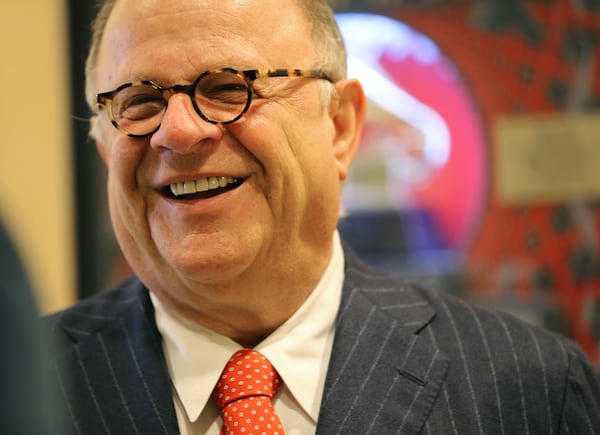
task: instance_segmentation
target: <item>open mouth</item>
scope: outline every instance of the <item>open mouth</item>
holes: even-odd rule
[[[221,194],[239,187],[245,179],[229,177],[207,177],[202,179],[180,182],[171,184],[164,189],[167,196],[180,200],[207,199]]]

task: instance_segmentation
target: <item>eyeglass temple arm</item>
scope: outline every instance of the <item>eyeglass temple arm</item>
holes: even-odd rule
[[[266,70],[252,70],[243,72],[244,75],[251,80],[256,80],[257,78],[278,77],[296,77],[317,78],[321,78],[333,82],[330,76],[326,72],[321,70],[299,69],[270,69]]]

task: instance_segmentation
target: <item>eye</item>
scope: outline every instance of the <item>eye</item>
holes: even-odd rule
[[[135,120],[141,120],[153,117],[162,112],[166,106],[166,102],[160,92],[152,86],[146,85],[124,88],[117,96],[113,102],[115,115],[120,119]]]
[[[132,120],[137,120],[146,119],[154,116],[163,111],[166,105],[163,99],[151,98],[137,98],[134,100],[129,101],[127,105],[123,106],[119,112],[121,117]]]
[[[236,105],[245,104],[248,98],[248,88],[244,80],[238,74],[226,71],[224,72],[212,73],[203,78],[198,84],[196,88],[196,98],[202,101],[207,101],[218,104]]]

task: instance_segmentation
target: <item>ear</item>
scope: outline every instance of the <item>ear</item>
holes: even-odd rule
[[[334,84],[337,91],[338,97],[333,97],[330,109],[336,133],[333,145],[334,154],[337,162],[339,177],[340,181],[345,180],[349,169],[357,150],[360,141],[362,129],[366,115],[367,99],[361,84],[356,80],[341,80]]]
[[[104,163],[107,164],[108,154],[106,149],[105,142],[102,138],[104,135],[101,129],[99,122],[98,116],[92,116],[89,121],[90,123],[90,137],[95,141],[98,152]]]

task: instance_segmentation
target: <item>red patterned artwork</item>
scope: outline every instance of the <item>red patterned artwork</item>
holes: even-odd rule
[[[497,118],[502,115],[600,110],[600,8],[592,9],[593,2],[575,2],[567,0],[550,1],[453,3],[444,6],[396,7],[389,15],[415,28],[432,38],[457,65],[479,104],[487,130],[491,131]],[[589,202],[537,203],[518,207],[501,203],[490,183],[484,213],[469,244],[465,271],[468,283],[468,296],[514,310],[536,322],[575,338],[595,362],[600,365],[600,209],[596,203]]]

